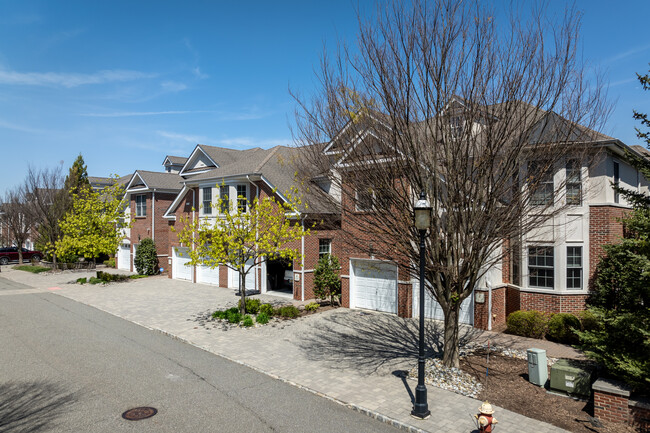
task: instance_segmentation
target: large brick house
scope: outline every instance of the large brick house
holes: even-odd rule
[[[599,159],[589,166],[571,167],[567,164],[558,164],[550,182],[560,182],[572,177],[573,204],[551,221],[548,229],[523,234],[519,246],[497,266],[490,269],[461,307],[460,322],[483,328],[504,323],[508,313],[518,309],[535,309],[552,312],[571,312],[583,309],[589,286],[589,280],[603,252],[602,246],[623,237],[623,228],[619,219],[631,208],[611,187],[612,183],[639,191],[648,191],[648,181],[626,161],[626,151],[644,155],[643,149],[631,148],[616,139],[598,133],[589,145],[601,150]],[[134,219],[134,224],[118,254],[118,267],[131,270],[134,247],[142,237],[153,237],[158,248],[160,262],[170,278],[223,287],[237,288],[237,274],[225,266],[212,269],[202,266],[187,266],[186,245],[181,245],[171,227],[180,228],[183,219],[213,219],[219,217],[216,203],[220,197],[232,200],[241,195],[250,199],[272,195],[282,201],[284,192],[297,185],[294,166],[304,149],[279,146],[269,149],[237,150],[198,144],[188,157],[166,157],[163,164],[167,173],[136,171],[127,186],[128,208],[125,217]],[[296,218],[296,224],[317,225],[313,232],[295,245],[304,257],[300,262],[288,263],[269,259],[248,274],[246,287],[263,293],[274,292],[301,301],[313,299],[313,272],[320,256],[330,253],[338,257],[342,266],[342,302],[345,307],[376,310],[411,318],[417,310],[416,283],[411,277],[406,265],[397,258],[393,260],[377,259],[373,253],[373,244],[379,246],[380,240],[364,239],[363,249],[341,239],[352,214],[344,210],[359,206],[348,202],[355,194],[345,194],[323,179],[315,178],[304,198],[308,205]],[[429,298],[425,301],[427,316],[442,318],[442,312],[436,302]],[[320,147],[323,152],[334,152],[344,144],[340,142],[326,143]],[[293,276],[291,286],[286,283],[286,275]]]

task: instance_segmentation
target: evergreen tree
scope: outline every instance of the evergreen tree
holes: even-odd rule
[[[78,194],[86,188],[90,186],[88,179],[87,167],[85,164],[81,153],[80,153],[70,168],[69,173],[64,182],[64,188],[71,195]]]

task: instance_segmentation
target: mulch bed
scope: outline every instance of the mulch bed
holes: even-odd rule
[[[528,417],[544,421],[575,433],[591,433],[595,432],[604,433],[634,433],[635,429],[627,425],[601,421],[601,428],[593,424],[593,401],[587,402],[547,393],[545,389],[532,384],[528,380],[528,366],[526,360],[501,356],[491,352],[489,359],[489,375],[486,383],[486,351],[475,353],[461,359],[461,369],[477,378],[483,385],[483,390],[479,398],[501,407]],[[499,419],[498,410],[494,415]]]

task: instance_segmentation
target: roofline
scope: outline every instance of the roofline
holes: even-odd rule
[[[147,189],[149,189],[149,187],[143,177],[139,174],[138,170],[136,170],[133,174],[129,182],[125,188],[126,191],[128,191],[136,175],[139,177],[144,184]]]
[[[163,218],[167,219],[176,220],[176,216],[174,215],[169,215],[170,211],[175,211],[175,210],[178,206],[181,200],[189,189],[186,185],[183,185],[182,189],[178,192],[176,197],[172,202],[163,215]]]
[[[186,167],[190,161],[197,151],[198,150],[200,150],[211,162],[215,164],[215,168],[219,168],[219,164],[216,163],[207,153],[201,146],[203,146],[201,144],[197,144],[195,148],[189,156],[181,169],[178,174],[182,176]]]

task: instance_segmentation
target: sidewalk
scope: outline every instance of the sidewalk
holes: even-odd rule
[[[401,371],[411,369],[417,362],[417,321],[384,314],[345,309],[336,309],[290,321],[285,321],[251,329],[240,328],[223,331],[220,326],[201,320],[202,314],[222,307],[235,305],[237,299],[232,290],[157,277],[104,286],[67,284],[90,273],[79,272],[44,276],[13,270],[3,265],[1,277],[70,298],[149,328],[166,333],[203,349],[346,405],[353,409],[413,432],[475,432],[474,416],[481,401],[428,385],[428,401],[432,416],[428,421],[411,418],[411,398],[416,382],[402,378]],[[514,337],[463,327],[461,337],[478,341],[490,339],[493,344],[515,346],[519,348],[540,347],[546,349],[550,357],[576,356],[564,346],[538,340],[525,341]],[[498,432],[564,432],[559,428],[497,407]],[[437,350],[436,343],[442,332],[439,322],[427,321],[428,334],[431,338],[429,350]],[[288,301],[284,298],[261,295],[264,301]]]

